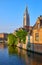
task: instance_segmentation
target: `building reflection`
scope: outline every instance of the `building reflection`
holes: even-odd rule
[[[15,47],[10,47],[12,46],[8,47],[8,50],[9,56],[12,55],[10,56],[14,55],[18,56],[20,59],[24,60],[25,65],[42,65],[42,56],[37,54],[32,54],[34,53],[26,52],[25,50]]]
[[[7,47],[6,43],[0,43],[0,50],[2,48],[6,48]]]

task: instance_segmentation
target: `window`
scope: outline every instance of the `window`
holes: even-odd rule
[[[39,33],[35,33],[35,40],[38,41],[39,41]]]

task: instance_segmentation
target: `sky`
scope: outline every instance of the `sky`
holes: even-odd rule
[[[23,27],[23,17],[26,7],[27,5],[28,7],[28,11],[30,19],[30,24],[32,27],[35,23],[37,19],[41,14],[42,16],[42,0],[0,0],[0,33],[10,33],[15,32],[13,31],[20,27]]]

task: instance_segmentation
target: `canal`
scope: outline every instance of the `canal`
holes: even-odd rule
[[[42,65],[42,55],[34,54],[26,51],[17,47],[7,46],[9,47],[7,47],[3,45],[1,46],[0,47],[0,65]]]

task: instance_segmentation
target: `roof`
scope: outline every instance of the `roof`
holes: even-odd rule
[[[26,26],[23,28],[32,28],[32,26]]]
[[[42,27],[42,16],[40,15],[37,20],[37,22],[34,24],[33,29],[37,24],[38,20],[39,20],[40,27]]]
[[[28,30],[26,31],[32,30],[32,26],[24,26],[24,29]]]

